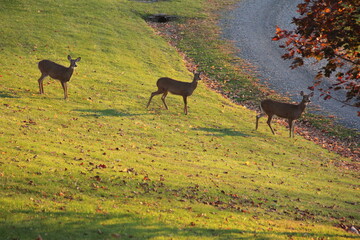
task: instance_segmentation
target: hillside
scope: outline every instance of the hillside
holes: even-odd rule
[[[176,15],[183,21],[197,17],[206,20],[207,16],[203,9],[207,2],[202,0],[143,2],[120,0],[61,1],[1,0],[0,56],[0,203],[0,239],[257,239],[355,239],[360,237],[343,229],[352,226],[360,227],[359,174],[349,169],[336,167],[336,162],[350,160],[325,150],[299,136],[289,140],[287,129],[274,123],[278,135],[273,136],[262,118],[259,130],[254,131],[255,113],[224,98],[200,83],[192,96],[188,98],[189,114],[183,115],[183,102],[180,96],[169,95],[166,99],[170,110],[165,110],[159,96],[154,97],[149,108],[145,108],[151,92],[156,90],[156,79],[165,76],[189,82],[193,77],[182,57],[167,41],[159,36],[143,19],[150,14],[165,13]],[[69,98],[64,100],[60,82],[47,78],[44,83],[45,94],[40,96],[37,80],[41,75],[36,63],[45,58],[68,67],[67,54],[81,59],[69,84]]]

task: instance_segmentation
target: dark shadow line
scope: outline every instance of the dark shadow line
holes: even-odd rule
[[[210,128],[201,127],[197,128],[192,128],[192,130],[208,132],[209,133],[204,135],[215,136],[237,136],[248,137],[252,136],[238,131],[235,131],[229,128]]]
[[[20,98],[18,96],[10,95],[9,93],[2,91],[0,91],[0,98]]]
[[[146,115],[144,114],[135,114],[131,113],[121,112],[115,109],[105,109],[101,110],[97,109],[76,109],[72,110],[75,111],[85,113],[89,113],[81,116],[88,117],[99,117],[103,116],[122,117],[126,117],[133,116]]]
[[[99,226],[104,221],[112,218],[125,219],[132,219],[132,221],[127,221],[120,224],[112,224],[102,225],[102,230],[101,234],[104,234],[104,238],[112,233],[121,231],[122,239],[141,239],[150,239],[155,237],[172,235],[181,238],[204,237],[222,239],[274,239],[271,235],[306,238],[313,237],[345,238],[352,239],[359,239],[360,236],[353,236],[346,234],[318,233],[305,232],[297,231],[293,232],[287,231],[263,231],[265,230],[254,231],[242,229],[222,229],[201,227],[190,225],[185,227],[180,230],[176,227],[167,226],[159,222],[156,223],[151,217],[140,218],[131,213],[120,213],[116,214],[110,213],[105,214],[77,213],[68,211],[62,212],[42,212],[36,214],[44,218],[33,219],[32,226],[41,226],[43,219],[58,219],[63,217],[67,218],[71,218],[75,220],[88,219],[92,219],[91,223],[87,222],[80,227],[78,224],[64,226],[60,224],[51,232],[47,230],[47,235],[57,235],[62,233],[66,239],[68,237],[80,236],[86,234],[89,239],[99,235]],[[6,238],[13,239],[14,232],[20,232],[29,231],[29,226],[25,225],[25,220],[16,224],[11,223],[11,229],[0,226],[0,232],[4,233]],[[13,210],[11,214],[19,214],[23,215],[34,214],[36,211],[26,210]],[[140,222],[149,222],[148,227],[139,225]],[[120,229],[126,229],[125,233]],[[248,236],[240,236],[245,233]]]

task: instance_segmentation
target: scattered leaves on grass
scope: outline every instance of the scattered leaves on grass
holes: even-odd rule
[[[306,139],[310,140],[324,148],[337,153],[345,157],[352,158],[355,162],[350,164],[352,169],[359,171],[360,169],[360,149],[358,145],[352,146],[359,141],[360,136],[358,136],[354,139],[345,140],[338,137],[332,137],[313,126],[309,122],[303,121],[298,121],[296,125],[296,132],[301,135]],[[185,27],[174,23],[147,23],[161,36],[170,40],[170,44],[176,46],[178,41],[182,38],[183,32],[182,28]],[[208,87],[217,92],[222,94],[225,98],[236,99],[243,99],[243,96],[236,96],[236,89],[229,91],[224,90],[224,84],[219,80],[223,79],[223,75],[211,80],[204,76],[204,82],[206,82]],[[193,62],[194,60],[187,57],[177,48],[179,52],[185,59],[187,67],[191,71],[199,67],[197,63]],[[258,105],[250,101],[240,102],[250,109],[257,111],[258,109]],[[189,25],[194,25],[198,24],[195,20],[193,22],[189,21]],[[215,65],[211,65],[209,69],[215,69]],[[280,121],[284,126],[286,121]],[[200,67],[206,67],[205,65]],[[269,92],[275,92],[270,90]]]

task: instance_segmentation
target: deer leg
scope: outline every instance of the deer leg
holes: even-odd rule
[[[267,123],[271,130],[274,135],[275,135],[275,133],[271,125],[271,122],[273,115],[269,115],[268,118]]]
[[[294,137],[294,125],[295,125],[293,120],[291,119],[287,120],[289,121],[289,129],[290,133],[289,137]]]
[[[158,91],[151,93],[151,95],[146,107],[147,109],[148,107],[149,106],[151,101],[153,97],[162,93],[164,93],[162,91],[158,90]]]
[[[39,93],[42,94],[44,93],[43,84],[43,80],[48,76],[46,74],[42,74],[40,78],[38,79],[39,89]]]
[[[266,114],[262,113],[256,116],[256,131],[258,128],[258,123],[259,119],[265,115]]]
[[[165,101],[165,99],[168,93],[169,92],[165,91],[162,96],[161,99],[162,100],[164,104],[166,109],[168,110],[168,107]]]
[[[183,96],[184,106],[184,112],[186,116],[188,112],[187,109],[187,96]]]
[[[293,121],[292,127],[293,139],[294,137],[294,133],[295,125],[296,121],[294,119]]]
[[[64,91],[64,99],[67,99],[68,94],[67,93],[67,82],[62,82],[61,80],[61,84]]]

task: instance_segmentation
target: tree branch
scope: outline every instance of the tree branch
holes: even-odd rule
[[[360,63],[358,62],[356,62],[347,58],[344,57],[338,54],[335,53],[333,54],[341,59],[351,63],[355,65],[360,65]]]

